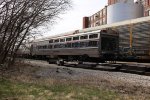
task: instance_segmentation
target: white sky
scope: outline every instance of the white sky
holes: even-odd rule
[[[103,8],[107,5],[107,1],[109,0],[72,0],[73,4],[71,9],[64,14],[59,17],[62,19],[58,19],[56,24],[55,24],[49,28],[44,30],[43,34],[43,38],[44,37],[48,36],[62,33],[72,31],[78,29],[82,29],[82,20],[84,16],[90,16],[95,13],[102,9]]]
[[[64,14],[59,17],[62,19],[55,20],[58,22],[52,26],[51,27],[51,28],[44,30],[47,32],[44,32],[43,37],[62,33],[72,31],[78,29],[82,29],[82,20],[84,16],[90,16],[95,13],[102,9],[106,4],[107,6],[107,0],[72,0],[73,4],[71,9]]]

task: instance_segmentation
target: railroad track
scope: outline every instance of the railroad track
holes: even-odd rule
[[[95,63],[84,62],[81,64],[71,64],[70,62],[66,64],[65,65],[65,66],[74,67],[89,69],[96,70],[112,71],[119,71],[121,72],[130,73],[144,75],[150,76],[150,65],[149,63],[145,63],[129,62],[124,62],[108,63],[97,63],[99,64]]]

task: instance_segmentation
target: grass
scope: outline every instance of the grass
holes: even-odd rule
[[[31,67],[27,65],[22,65],[26,67],[20,68],[21,72],[25,72],[27,73],[18,73],[16,70],[15,74],[10,74],[10,76],[14,75],[14,77],[11,77],[7,79],[0,79],[0,100],[150,100],[149,92],[146,94],[142,92],[138,92],[134,94],[133,94],[126,92],[120,92],[124,88],[120,88],[116,87],[115,89],[110,87],[108,87],[112,85],[108,82],[109,83],[105,82],[100,85],[95,86],[94,84],[88,85],[86,85],[86,82],[89,82],[85,80],[85,83],[80,84],[81,79],[80,81],[79,79],[79,83],[74,82],[70,80],[65,81],[59,81],[59,79],[56,79],[54,80],[50,78],[43,79],[41,78],[37,78],[34,76],[36,71],[41,69],[38,68],[40,67]],[[137,91],[133,88],[128,87],[126,88],[130,90],[135,92]],[[119,86],[121,85],[119,84],[118,84]],[[19,79],[18,77],[19,75]]]
[[[18,82],[12,82],[8,80],[4,80],[4,79],[0,81],[0,100],[36,100],[115,100],[118,98],[119,100],[120,96],[119,95],[112,91],[99,88],[87,86],[70,85],[64,84],[58,84],[47,86],[43,86],[35,84],[24,83]]]

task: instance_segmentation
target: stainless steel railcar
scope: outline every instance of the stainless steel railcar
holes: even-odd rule
[[[75,33],[64,35],[62,35],[54,37],[50,37],[49,39],[35,42],[32,45],[31,53],[32,55],[41,56],[46,56],[50,58],[64,59],[67,60],[73,60],[84,61],[82,60],[91,61],[97,61],[110,60],[114,60],[118,51],[118,44],[119,40],[118,37],[118,33],[110,29],[106,29],[104,30],[100,30],[83,33]]]
[[[129,20],[124,21],[107,25],[104,25],[96,27],[84,29],[67,33],[68,34],[61,34],[56,36],[48,37],[43,39],[35,40],[32,44],[30,51],[31,50],[30,54],[32,54],[32,56],[39,56],[37,57],[49,56],[49,58],[57,58],[70,59],[74,59],[76,58],[77,60],[85,58],[90,58],[90,60],[110,59],[114,59],[116,54],[118,53],[119,54],[117,58],[117,60],[128,61],[139,61],[150,62],[150,27],[150,16],[147,17]],[[119,51],[118,48],[118,42],[119,44]],[[94,37],[94,34],[98,34],[96,35]],[[119,36],[119,41],[118,39]],[[110,39],[113,38],[112,40]],[[112,48],[114,49],[109,49]]]

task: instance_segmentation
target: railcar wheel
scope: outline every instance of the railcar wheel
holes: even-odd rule
[[[68,56],[68,61],[73,61],[74,59],[74,57],[72,56]]]
[[[64,63],[63,59],[58,59],[56,62],[57,65],[59,66],[63,66],[64,64]]]
[[[60,64],[59,59],[58,61],[57,59],[56,63],[59,67]]]
[[[81,62],[85,61],[88,61],[89,60],[89,56],[86,54],[83,55],[79,57],[79,61],[83,61]]]

